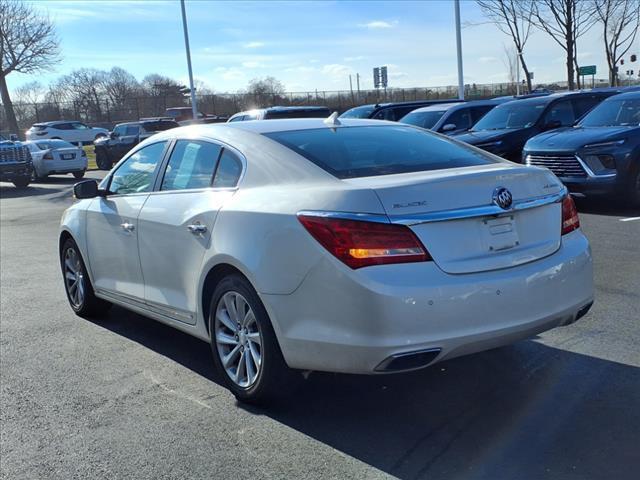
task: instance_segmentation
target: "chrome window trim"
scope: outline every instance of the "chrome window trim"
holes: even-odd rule
[[[535,208],[554,203],[559,203],[567,194],[568,190],[564,186],[559,192],[524,200],[514,200],[511,208],[507,209],[503,209],[495,205],[486,205],[418,214],[408,215],[389,216],[391,223],[410,226],[427,223],[490,216],[498,216],[532,208]]]

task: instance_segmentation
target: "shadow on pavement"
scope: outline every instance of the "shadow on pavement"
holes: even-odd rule
[[[0,198],[22,198],[52,194],[60,192],[72,186],[83,179],[76,179],[72,176],[50,176],[45,179],[33,181],[26,188],[16,188],[12,183],[2,183],[0,186]]]
[[[640,431],[640,368],[630,366],[549,347],[533,341],[524,341],[515,345],[449,361],[417,372],[388,376],[356,376],[313,373],[303,385],[285,400],[267,410],[240,405],[254,414],[267,416],[382,471],[403,479],[434,478],[538,479],[547,478],[636,478],[640,449],[637,436]],[[221,379],[214,373],[208,344],[163,325],[114,306],[109,318],[95,323],[137,342],[217,383]]]
[[[579,213],[585,213],[601,215],[627,217],[631,217],[640,215],[640,207],[632,206],[622,200],[601,197],[603,198],[594,197],[592,198],[575,198],[576,205]]]

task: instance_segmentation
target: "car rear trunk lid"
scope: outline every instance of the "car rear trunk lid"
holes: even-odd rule
[[[564,187],[550,172],[540,169],[513,165],[498,164],[493,165],[346,180],[352,184],[367,185],[375,191],[392,223],[406,224],[418,236],[440,268],[447,273],[460,274],[502,269],[534,261],[554,253],[560,246],[561,205],[558,201],[564,193]],[[494,192],[503,187],[511,193],[513,201],[511,208],[504,209],[493,203]]]

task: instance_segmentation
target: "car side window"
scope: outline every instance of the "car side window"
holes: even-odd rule
[[[569,100],[565,100],[557,102],[550,107],[545,116],[544,124],[547,125],[553,122],[559,122],[559,126],[571,126],[575,121],[575,117],[572,105]]]
[[[196,189],[210,187],[215,168],[221,149],[219,145],[209,142],[193,140],[178,140],[174,148],[166,168],[161,186],[161,190],[173,190]]]
[[[242,121],[247,117],[243,115],[241,115],[236,117],[235,117],[230,120],[230,122],[235,122]]]
[[[468,129],[472,126],[473,122],[472,121],[470,109],[466,108],[462,108],[452,113],[445,123],[450,124],[456,124],[456,130],[463,129]]]
[[[73,129],[72,124],[68,123],[60,123],[62,124],[57,124],[51,125],[50,129],[51,128],[52,128],[60,130],[69,130]]]
[[[139,126],[135,125],[130,125],[126,127],[126,129],[124,135],[129,136],[135,136],[139,134]]]
[[[112,176],[109,187],[109,191],[113,194],[126,194],[147,192],[151,190],[153,182],[155,169],[162,157],[167,142],[159,142],[147,146],[138,150],[126,159],[117,169]]]
[[[220,158],[218,166],[216,170],[213,185],[213,187],[220,188],[231,188],[236,186],[239,180],[242,170],[242,163],[238,157],[234,153],[227,149],[224,149]]]
[[[83,130],[90,128],[84,124],[77,122],[76,122],[72,124],[72,129]]]
[[[119,136],[124,135],[124,134],[126,130],[126,126],[122,125],[118,126],[116,126],[113,131],[113,133],[116,135],[114,136]]]
[[[475,107],[471,108],[472,120],[473,124],[474,124],[479,120],[487,113],[494,108],[493,106],[489,105],[485,106],[483,106]]]
[[[602,99],[594,96],[592,97],[583,97],[572,100],[576,118],[580,118],[598,104],[599,104]]]

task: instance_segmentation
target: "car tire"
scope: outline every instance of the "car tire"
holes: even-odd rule
[[[110,170],[112,167],[112,162],[109,160],[108,155],[104,150],[100,149],[96,151],[96,163],[99,169],[102,170]]]
[[[85,317],[96,317],[106,314],[112,304],[96,297],[94,291],[78,246],[73,239],[69,238],[65,242],[60,252],[60,261],[65,289],[70,306],[78,316]]]
[[[77,179],[80,179],[84,177],[85,175],[85,171],[83,170],[84,171],[73,172],[73,176]]]
[[[29,185],[31,181],[31,177],[21,177],[14,179],[12,182],[16,188],[25,188]]]
[[[635,207],[640,207],[640,166],[632,176],[631,180],[627,194],[627,199],[630,204]]]
[[[266,311],[256,292],[246,278],[239,274],[232,274],[222,279],[215,288],[210,303],[209,325],[210,341],[214,362],[227,387],[239,401],[256,404],[262,404],[275,400],[289,391],[294,373],[286,364],[282,355],[273,327]],[[243,313],[238,314],[237,306],[243,309]],[[251,378],[251,372],[255,373],[255,377]]]

